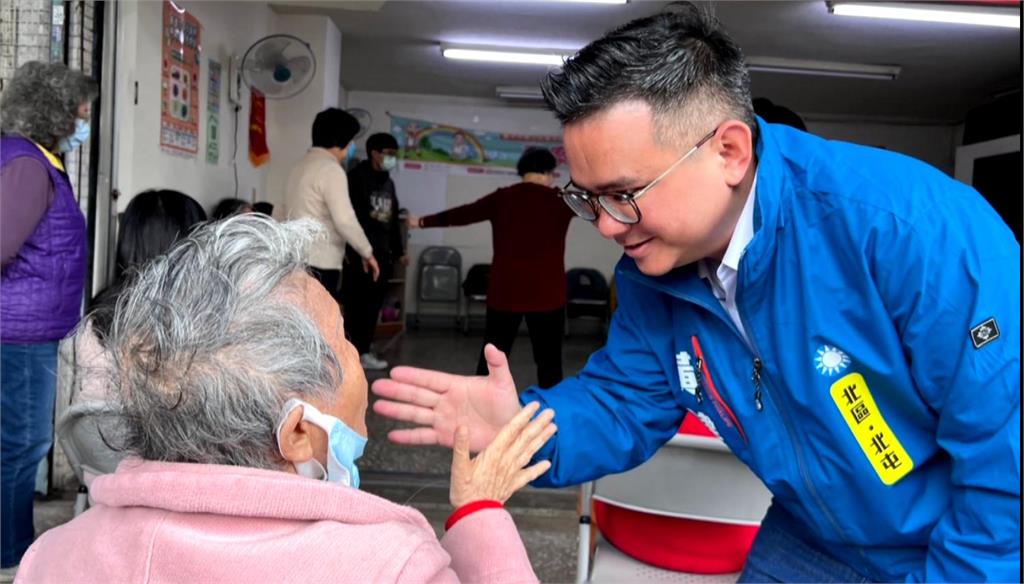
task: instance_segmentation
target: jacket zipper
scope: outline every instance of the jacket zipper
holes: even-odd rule
[[[755,389],[754,394],[754,400],[755,406],[758,412],[763,411],[761,380],[761,373],[762,363],[759,357],[755,357],[753,363],[752,381]]]
[[[696,336],[692,336],[691,338],[696,357],[697,369],[699,382],[697,387],[703,387],[705,379],[712,398],[720,408],[719,417],[726,418],[733,423],[744,444],[749,444],[748,439],[742,426],[737,417],[722,398],[716,388],[708,368],[705,363],[701,346]],[[727,416],[722,416],[723,411]],[[698,404],[702,400],[698,398]]]
[[[697,377],[697,386],[695,389],[695,395],[698,404],[703,404],[703,386],[704,380],[702,372],[703,370],[703,359],[698,355],[695,361]]]
[[[842,541],[848,546],[855,547],[848,539],[835,518],[822,499],[812,481],[803,457],[803,453],[796,440],[785,407],[779,399],[777,410],[794,453],[798,470],[806,488],[812,499]],[[755,406],[759,412],[764,411],[764,405],[762,399],[762,390],[766,382],[762,371],[763,363],[753,334],[748,322],[741,313],[740,318],[749,339],[754,354],[752,380],[754,384],[754,396]]]

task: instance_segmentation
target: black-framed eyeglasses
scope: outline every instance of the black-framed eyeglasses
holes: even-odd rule
[[[644,187],[630,191],[618,192],[597,195],[578,188],[570,180],[559,192],[561,197],[577,216],[592,222],[597,220],[600,208],[604,210],[614,219],[624,224],[636,224],[643,218],[635,201],[652,189],[662,180],[670,174],[716,134],[717,127],[706,135],[662,173]]]

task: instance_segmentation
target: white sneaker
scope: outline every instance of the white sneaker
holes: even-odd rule
[[[372,370],[376,371],[388,369],[388,362],[375,356],[371,353],[368,352],[361,355],[360,360],[361,366],[366,370]]]

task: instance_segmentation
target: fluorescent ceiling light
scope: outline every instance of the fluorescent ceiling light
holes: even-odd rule
[[[838,15],[961,24],[993,26],[1020,29],[1020,8],[997,6],[884,2],[834,2],[829,4],[829,11]]]
[[[558,2],[575,3],[582,3],[605,4],[625,4],[630,0],[545,0],[548,1]]]
[[[555,66],[561,66],[566,58],[570,57],[575,52],[563,50],[548,50],[517,48],[476,46],[461,46],[442,44],[441,49],[443,56],[450,59],[491,62]]]
[[[498,86],[495,88],[497,97],[510,100],[521,100],[538,101],[544,99],[539,87],[533,86]]]
[[[898,66],[849,63],[791,59],[767,57],[749,57],[747,61],[748,69],[754,72],[791,74],[883,80],[895,80],[902,69]]]

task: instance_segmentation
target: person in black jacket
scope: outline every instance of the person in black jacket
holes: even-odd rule
[[[388,172],[396,166],[398,145],[395,137],[386,133],[378,133],[369,137],[366,142],[367,158],[348,173],[349,192],[354,211],[364,232],[372,245],[373,252],[381,268],[380,278],[375,282],[361,269],[362,261],[350,246],[347,251],[348,260],[343,267],[342,282],[342,300],[346,333],[360,354],[361,364],[365,370],[382,370],[387,368],[387,362],[374,355],[370,350],[393,262],[397,260],[404,265],[408,265],[399,219],[399,206],[394,184]]]

